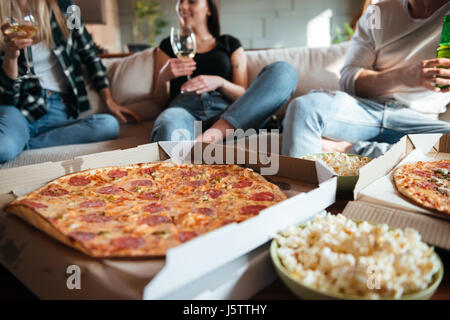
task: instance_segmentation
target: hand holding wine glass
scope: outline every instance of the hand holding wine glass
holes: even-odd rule
[[[12,32],[11,25],[9,22],[2,24],[1,29],[4,39],[5,46],[4,48],[5,54],[5,58],[10,59],[17,59],[20,54],[20,50],[30,46],[33,44],[33,40],[28,38],[24,38],[26,35],[26,33],[22,31],[16,32]]]
[[[176,56],[180,59],[194,59],[196,52],[196,41],[194,32],[188,27],[183,26],[179,28],[173,27],[171,29],[171,34],[170,38],[173,51]],[[188,80],[190,79],[190,75],[187,75]]]
[[[25,13],[20,8],[16,0],[11,0],[11,9],[9,17],[2,17],[4,23],[1,28],[5,41],[6,46],[5,51],[6,56],[10,58],[17,58],[20,54],[19,50],[24,49],[27,71],[26,75],[19,77],[21,80],[37,78],[31,73],[31,63],[28,54],[27,48],[33,44],[33,39],[38,29],[36,20],[27,6]]]

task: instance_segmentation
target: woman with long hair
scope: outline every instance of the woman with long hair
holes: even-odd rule
[[[91,37],[82,24],[72,29],[68,28],[64,14],[73,3],[69,0],[1,0],[0,5],[1,32],[0,42],[0,163],[14,159],[22,150],[27,149],[100,141],[117,138],[119,130],[118,122],[114,116],[106,114],[97,114],[78,119],[79,113],[91,109],[82,75],[82,65],[85,66],[93,86],[99,92],[110,112],[126,123],[125,115],[129,115],[139,120],[133,112],[115,103],[111,95],[105,68],[96,54],[95,47]],[[10,18],[19,13],[23,16],[33,16],[37,26],[36,34],[31,40],[26,32],[14,30],[11,26]],[[37,76],[27,79],[22,76],[27,74],[27,64],[24,51],[27,50],[32,71]]]
[[[197,45],[195,58],[176,58],[169,38],[163,39],[155,56],[155,67],[153,96],[162,104],[169,107],[157,117],[151,136],[151,141],[162,141],[200,138],[201,132],[194,132],[194,121],[202,121],[204,129],[208,129],[201,137],[205,142],[214,142],[226,136],[228,129],[260,129],[274,113],[286,103],[295,90],[297,83],[297,74],[294,68],[286,62],[277,62],[265,67],[252,84],[248,87],[247,63],[244,51],[239,40],[229,35],[221,35],[218,7],[215,0],[178,0],[176,7],[179,18],[180,27],[189,27],[195,35]]]

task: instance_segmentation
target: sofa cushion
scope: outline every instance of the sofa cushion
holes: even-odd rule
[[[249,81],[253,81],[261,70],[268,64],[278,61],[286,61],[296,68],[299,78],[296,91],[294,97],[305,94],[314,89],[339,90],[339,86],[340,70],[343,66],[346,52],[350,42],[345,42],[341,44],[322,48],[314,48],[300,47],[280,49],[259,50],[246,52],[247,57]]]
[[[145,121],[153,121],[162,110],[162,108],[154,103],[150,97],[153,83],[154,53],[155,49],[148,49],[125,58],[105,59],[102,61],[107,69],[108,77],[110,81],[112,95],[115,101],[119,104],[127,107],[139,115]],[[88,83],[87,87],[92,109],[80,116],[85,116],[90,114],[107,112],[107,109],[98,93]]]

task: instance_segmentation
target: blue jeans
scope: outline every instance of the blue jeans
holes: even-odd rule
[[[179,140],[194,140],[194,121],[203,121],[203,129],[206,130],[222,117],[235,128],[246,130],[250,128],[258,129],[262,128],[270,117],[285,104],[295,91],[298,79],[296,71],[291,65],[285,62],[277,62],[265,67],[244,94],[233,103],[217,91],[206,93],[199,95],[192,93],[178,95],[170,104],[168,108],[159,115],[155,122],[150,140],[153,142]],[[173,135],[178,129],[183,130],[187,135]]]
[[[392,145],[400,140],[404,135],[426,133],[450,133],[450,123],[432,119],[419,112],[394,103],[383,103],[361,98],[356,98],[340,91],[330,92],[314,91],[292,101],[289,106],[283,124],[283,136],[282,155],[297,157],[321,152],[321,137],[355,143],[350,153],[358,154],[369,157],[375,158],[385,153]]]
[[[119,124],[115,117],[107,114],[95,114],[82,119],[74,119],[67,115],[66,106],[61,95],[59,93],[43,90],[42,94],[48,108],[49,112],[33,123],[28,122],[19,109],[13,106],[0,106],[0,164],[11,160],[18,156],[24,149],[31,149],[49,147],[54,146],[94,142],[113,139],[117,138],[119,131]]]

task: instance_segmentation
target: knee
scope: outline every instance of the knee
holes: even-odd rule
[[[17,115],[21,115],[21,114],[20,110],[16,107],[14,106],[4,105],[0,105],[0,115],[9,115],[13,116]]]
[[[317,102],[315,97],[309,94],[299,97],[295,99],[289,104],[286,115],[286,118],[299,119],[307,119],[315,116],[321,113],[321,108],[316,106],[321,105],[317,103]]]
[[[151,142],[164,141],[192,140],[194,133],[194,123],[195,119],[188,111],[183,108],[175,107],[171,107],[162,112],[158,117],[155,122],[153,130],[150,137]]]
[[[120,131],[120,127],[118,121],[114,116],[107,114],[96,114],[90,117],[90,121],[93,125],[95,127],[93,140],[99,141],[112,140],[118,137]]]
[[[12,160],[18,156],[22,150],[22,148],[20,147],[18,142],[12,137],[4,135],[0,135],[0,163],[4,163],[8,161]]]
[[[14,106],[0,106],[0,115],[2,119],[8,119],[5,121],[14,122],[15,124],[19,124],[23,125],[28,126],[27,120],[26,120],[24,116],[18,108]]]
[[[167,109],[161,113],[155,121],[155,125],[169,126],[175,128],[179,127],[183,127],[183,128],[187,126],[192,125],[194,120],[192,115],[188,111],[183,108],[176,107],[172,107]]]
[[[274,83],[278,83],[287,86],[293,90],[296,88],[298,81],[298,75],[296,70],[290,63],[282,61],[278,61],[267,66],[267,70],[269,70],[274,81]]]

